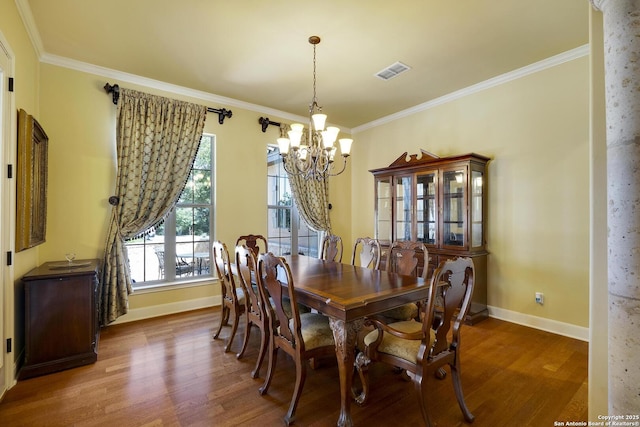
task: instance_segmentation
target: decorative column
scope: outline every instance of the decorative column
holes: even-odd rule
[[[606,101],[607,153],[608,241],[609,345],[609,415],[640,415],[640,0],[591,0],[592,6],[603,12]]]

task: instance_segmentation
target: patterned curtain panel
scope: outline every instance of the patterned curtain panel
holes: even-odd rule
[[[305,180],[301,176],[289,175],[290,184],[292,191],[294,201],[301,216],[310,228],[318,232],[325,232],[330,235],[331,230],[331,226],[328,206],[329,202],[328,197],[328,180],[314,180],[316,179]],[[287,163],[292,161],[291,155],[286,159]]]
[[[128,312],[128,296],[132,291],[127,251],[124,242],[160,222],[175,204],[186,182],[198,149],[204,126],[207,107],[121,88],[116,114],[117,124],[117,160],[116,195],[120,200],[113,209],[107,238],[99,296],[100,318],[101,325],[106,325]]]

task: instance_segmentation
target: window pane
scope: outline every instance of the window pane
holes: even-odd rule
[[[452,170],[443,172],[443,233],[444,231],[443,240],[445,245],[464,246],[466,238],[464,234],[464,217],[465,213],[463,200],[464,196],[465,174],[465,170]]]
[[[286,255],[291,253],[291,208],[268,208],[268,240],[269,250],[276,255]]]
[[[210,204],[211,198],[211,171],[207,170],[193,169],[190,174],[188,179],[178,201],[178,204]]]
[[[282,160],[276,147],[269,147],[267,158],[268,164],[267,175],[268,233],[267,238],[270,251],[277,255],[288,255],[294,253],[301,253],[312,256],[318,257],[318,233],[308,227],[299,216],[293,199],[288,176],[282,165]]]
[[[411,192],[412,184],[412,177],[396,177],[396,229],[395,240],[412,240],[411,232],[412,218],[412,196]]]
[[[319,243],[318,240],[318,233],[308,227],[304,221],[301,221],[300,226],[298,230],[298,249],[297,253],[304,255],[315,257],[319,257],[318,250]]]

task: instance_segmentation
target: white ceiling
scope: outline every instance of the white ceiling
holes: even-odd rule
[[[317,47],[317,93],[319,103],[333,124],[353,128],[587,44],[589,0],[325,0],[311,1],[286,0],[16,0],[22,9],[30,10],[33,20],[32,36],[41,39],[41,56],[61,57],[144,77],[305,117],[312,96],[313,50],[307,39],[317,34],[323,40]],[[410,70],[388,81],[379,80],[374,74],[397,61],[410,65]]]

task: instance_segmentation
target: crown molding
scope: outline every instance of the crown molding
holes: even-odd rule
[[[398,112],[354,128],[351,130],[354,134],[424,111],[470,95],[526,76],[589,55],[589,45],[587,44],[582,46],[548,58],[543,60],[470,86],[424,103]]]
[[[110,79],[114,79],[120,82],[130,83],[171,93],[190,97],[213,103],[220,103],[229,106],[241,108],[247,110],[291,120],[304,122],[308,118],[267,107],[205,92],[144,77],[100,66],[55,55],[45,53],[41,58],[41,62],[100,76]]]
[[[44,49],[40,35],[32,15],[30,7],[27,0],[15,0],[16,5],[20,16],[22,20],[29,37],[34,48],[37,58],[41,58],[44,52]]]

